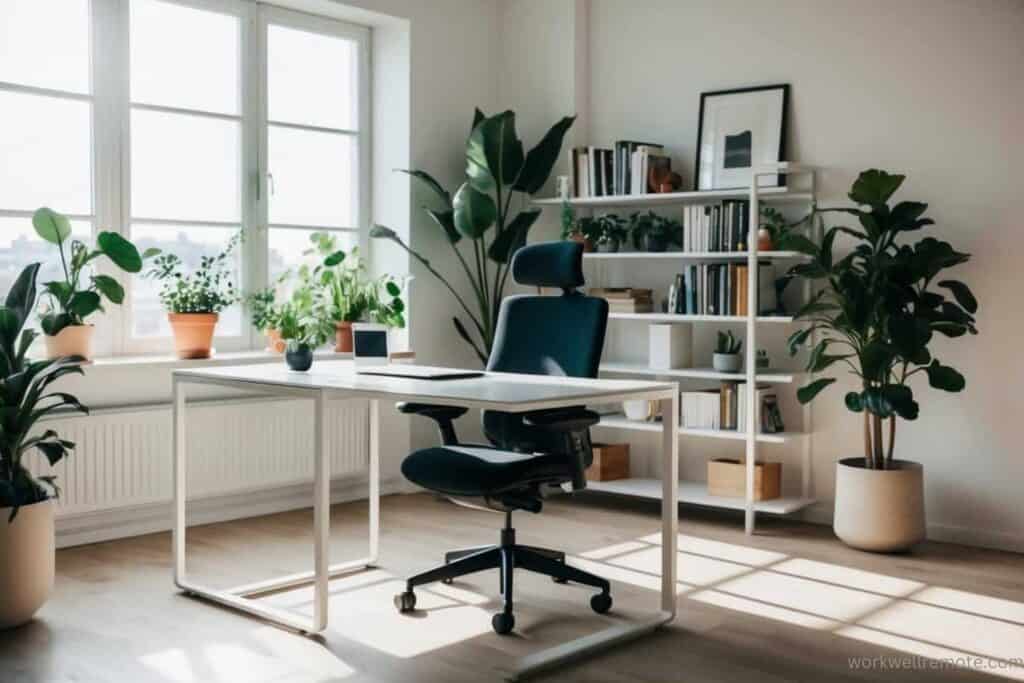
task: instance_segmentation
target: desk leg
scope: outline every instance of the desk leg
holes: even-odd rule
[[[368,465],[369,493],[369,564],[376,564],[379,557],[380,511],[380,412],[378,399],[369,399],[369,461]]]
[[[327,626],[328,614],[329,547],[330,521],[330,470],[329,465],[327,399],[325,392],[319,391],[314,400],[314,575],[314,631],[321,631]]]
[[[173,464],[174,515],[172,537],[175,585],[182,589],[186,574],[186,473],[185,390],[183,384],[176,379],[172,379],[172,442]]]

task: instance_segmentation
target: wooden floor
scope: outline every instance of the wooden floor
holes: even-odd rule
[[[645,539],[660,528],[654,504],[593,495],[549,501],[543,515],[517,514],[519,542],[561,548],[607,567],[616,601],[612,616],[600,617],[588,610],[588,591],[517,572],[517,634],[503,638],[490,632],[490,615],[497,607],[497,578],[494,572],[419,591],[421,612],[399,616],[390,605],[400,577],[437,563],[444,549],[495,542],[500,516],[463,509],[425,495],[386,497],[382,503],[382,568],[332,582],[332,624],[322,638],[305,638],[176,593],[170,578],[170,535],[165,533],[59,551],[56,593],[33,623],[0,635],[0,682],[150,682],[286,683],[334,681],[499,681],[515,658],[654,609],[658,594],[643,585],[657,585],[656,549]],[[782,681],[1024,681],[1024,668],[989,662],[1024,656],[1024,556],[941,544],[926,544],[908,556],[881,556],[857,552],[840,545],[824,527],[767,519],[755,537],[743,536],[741,519],[682,509],[679,620],[657,634],[539,679],[551,681],[771,682]],[[196,528],[190,530],[190,570],[197,578],[227,586],[307,568],[311,562],[309,510]],[[332,562],[365,553],[365,504],[344,504],[332,509]],[[991,668],[958,669],[908,657],[907,652],[926,652],[938,657],[969,653],[983,656]],[[308,591],[301,590],[269,598],[301,610],[308,609]],[[884,657],[853,667],[850,659]]]

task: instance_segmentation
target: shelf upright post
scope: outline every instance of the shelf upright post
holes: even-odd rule
[[[745,402],[746,406],[745,475],[745,533],[749,535],[753,534],[755,525],[754,492],[756,451],[757,451],[756,433],[756,342],[759,284],[757,232],[759,224],[758,173],[752,168],[750,191],[748,236],[747,240],[748,264],[745,370],[746,382]]]
[[[803,404],[802,429],[806,435],[802,442],[801,494],[804,500],[810,499],[813,479],[812,474],[812,460],[813,416],[811,403]],[[810,238],[817,244],[821,244],[822,237],[818,222],[813,212],[816,208],[816,173],[812,167],[807,172],[809,177],[808,181],[811,198],[811,231]],[[813,292],[812,280],[804,278],[804,301],[809,301]],[[810,348],[814,348],[816,341],[816,332],[812,331]]]

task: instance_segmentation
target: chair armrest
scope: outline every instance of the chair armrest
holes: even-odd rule
[[[600,421],[600,415],[596,412],[580,408],[566,408],[538,411],[527,413],[524,417],[524,424],[543,431],[556,432],[573,432],[585,430],[596,424]]]
[[[468,412],[468,408],[457,406],[446,406],[408,402],[401,402],[396,404],[396,409],[403,414],[411,414],[420,415],[436,421],[443,445],[453,445],[458,443],[457,437],[452,421]]]

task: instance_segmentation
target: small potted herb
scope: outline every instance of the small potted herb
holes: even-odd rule
[[[619,251],[621,245],[628,237],[625,220],[614,214],[607,214],[596,218],[596,228],[597,234],[596,240],[597,251],[604,253],[614,253]]]
[[[285,362],[291,370],[301,372],[308,371],[312,365],[314,349],[326,343],[334,333],[334,326],[331,320],[314,314],[313,310],[301,297],[297,299],[294,298],[282,305],[277,321],[280,336],[285,343]]]
[[[125,294],[123,286],[111,276],[94,272],[93,262],[104,256],[119,269],[128,273],[137,273],[143,268],[143,260],[159,253],[156,249],[147,250],[141,257],[135,246],[117,233],[104,231],[97,236],[96,248],[91,248],[84,242],[71,238],[71,225],[67,217],[44,206],[33,214],[32,221],[36,232],[42,239],[58,246],[63,279],[42,283],[45,299],[41,308],[40,324],[44,334],[47,357],[52,359],[70,356],[77,356],[87,360],[91,359],[94,325],[85,320],[97,312],[102,312],[104,300],[117,305],[122,304]]]
[[[594,244],[598,235],[598,224],[597,219],[590,217],[577,218],[576,213],[568,201],[563,201],[561,219],[562,228],[561,239],[580,242],[584,247],[584,252],[594,252]]]
[[[713,369],[719,372],[735,373],[740,371],[742,363],[741,353],[742,347],[742,340],[736,338],[731,331],[726,332],[718,331],[713,356]]]
[[[163,282],[159,297],[167,312],[174,335],[176,355],[183,359],[210,358],[213,336],[219,313],[239,300],[239,295],[232,281],[231,272],[233,265],[230,257],[241,239],[240,231],[230,239],[225,249],[215,256],[202,256],[198,268],[189,273],[184,272],[183,262],[177,255],[168,253],[157,256],[151,269],[147,271],[146,276]]]
[[[280,319],[282,311],[282,306],[276,302],[276,293],[275,288],[269,287],[249,295],[246,300],[251,310],[251,318],[253,326],[267,337],[267,350],[279,354],[284,352],[285,344],[280,334]]]
[[[681,246],[682,226],[678,221],[657,215],[652,210],[645,213],[634,213],[630,218],[630,228],[635,248],[649,252],[665,252],[670,245]]]

